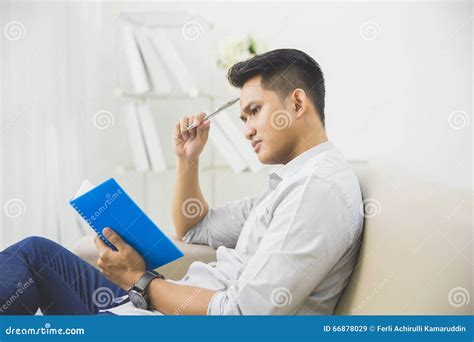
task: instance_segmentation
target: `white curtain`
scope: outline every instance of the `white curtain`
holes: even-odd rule
[[[85,131],[91,127],[90,118],[94,111],[89,100],[96,95],[94,78],[98,70],[94,53],[88,53],[91,37],[100,23],[100,5],[92,3],[85,4],[51,3],[16,3],[12,1],[0,3],[1,37],[1,80],[0,93],[1,127],[1,184],[2,216],[0,234],[0,249],[24,237],[32,235],[46,236],[66,245],[71,245],[84,233],[84,229],[68,202],[84,177],[85,141]]]

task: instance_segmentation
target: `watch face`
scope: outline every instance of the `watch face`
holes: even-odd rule
[[[147,308],[147,303],[145,299],[142,295],[142,294],[134,290],[130,290],[129,294],[130,300],[135,307],[146,310]]]

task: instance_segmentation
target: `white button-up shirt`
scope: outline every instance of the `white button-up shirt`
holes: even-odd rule
[[[189,243],[207,244],[217,249],[215,262],[210,263],[194,262],[183,279],[174,283],[189,285],[217,290],[208,307],[208,315],[285,315],[302,314],[325,315],[332,314],[353,270],[358,252],[363,223],[362,196],[356,176],[340,151],[329,142],[325,142],[304,152],[269,175],[269,189],[261,194],[228,203],[218,208],[211,208],[203,219],[184,236],[183,240]],[[161,314],[157,311],[148,312],[134,308],[128,303],[108,311],[118,314]]]

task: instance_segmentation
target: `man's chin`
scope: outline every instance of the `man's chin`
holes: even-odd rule
[[[281,163],[277,160],[271,155],[270,156],[262,151],[257,152],[257,156],[259,160],[262,164],[268,165],[272,165],[279,164]]]

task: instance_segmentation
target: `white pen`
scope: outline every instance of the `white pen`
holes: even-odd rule
[[[238,97],[226,103],[219,107],[213,112],[205,116],[202,121],[206,120],[224,110],[228,108],[237,102],[240,98]],[[196,127],[196,125],[194,123],[192,124],[186,128],[186,131],[188,131],[191,129]]]

